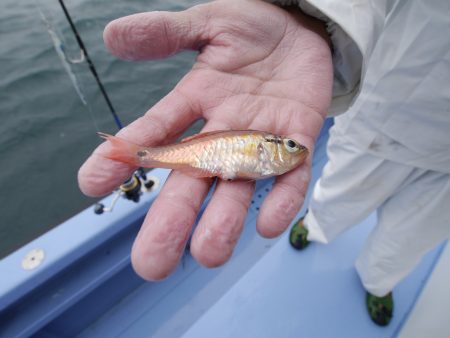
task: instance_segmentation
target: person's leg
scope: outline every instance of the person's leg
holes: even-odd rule
[[[326,243],[331,241],[341,233],[350,227],[357,224],[366,218],[375,210],[398,188],[413,169],[406,166],[400,166],[395,172],[391,172],[390,162],[378,157],[365,153],[351,142],[342,137],[337,133],[332,133],[329,141],[327,150],[329,161],[325,166],[321,177],[316,183],[306,216],[298,221],[292,228],[289,238],[291,245],[297,249],[303,249],[309,241],[315,241]]]
[[[379,324],[386,325],[393,313],[382,303],[387,299],[392,298],[392,291],[395,286],[399,282],[413,270],[425,253],[450,236],[450,174],[446,174],[416,169],[405,182],[402,188],[398,191],[378,209],[379,222],[369,237],[361,254],[356,263],[356,268],[363,284],[368,293],[368,310],[372,319]]]

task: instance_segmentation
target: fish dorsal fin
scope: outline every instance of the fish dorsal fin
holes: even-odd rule
[[[200,133],[195,134],[182,139],[180,142],[183,143],[198,139],[201,139],[205,137],[226,132],[227,131],[222,131],[218,130],[220,131],[215,131]]]
[[[180,142],[182,143],[204,138],[210,136],[218,134],[237,133],[239,133],[258,132],[259,131],[251,130],[215,130],[217,131],[212,131],[208,132],[200,133],[195,134],[182,139]]]

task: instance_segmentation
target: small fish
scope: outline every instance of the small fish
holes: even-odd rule
[[[165,168],[179,170],[195,177],[219,177],[226,180],[241,179],[259,179],[283,174],[301,165],[309,154],[308,149],[293,139],[277,136],[266,132],[247,130],[237,131],[216,131],[197,134],[187,138],[178,143],[157,147],[145,147],[134,144],[115,136],[99,133],[100,136],[110,142],[111,146],[104,157],[140,167],[155,168]]]

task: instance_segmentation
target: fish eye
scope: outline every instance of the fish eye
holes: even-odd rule
[[[285,148],[286,148],[288,152],[294,152],[299,150],[300,148],[297,142],[291,139],[285,139],[284,142]]]

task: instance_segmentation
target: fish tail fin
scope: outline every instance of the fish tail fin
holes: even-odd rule
[[[139,155],[140,150],[145,153],[148,152],[148,148],[143,147],[130,142],[116,136],[113,136],[102,132],[98,132],[99,136],[109,142],[109,146],[110,145],[102,155],[106,158],[133,165],[138,167],[143,166],[143,159]],[[145,167],[149,167],[147,163],[146,163]]]

